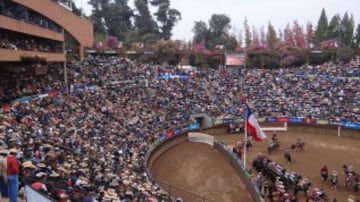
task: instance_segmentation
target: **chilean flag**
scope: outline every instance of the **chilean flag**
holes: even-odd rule
[[[254,115],[251,111],[248,105],[246,103],[246,123],[245,125],[247,133],[251,134],[256,141],[258,142],[263,140],[267,137],[266,136],[260,127]]]

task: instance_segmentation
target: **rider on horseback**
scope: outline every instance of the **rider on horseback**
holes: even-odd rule
[[[290,150],[291,149],[287,148],[284,153],[284,156],[287,162],[287,163],[291,163],[291,157]]]
[[[327,183],[328,175],[328,170],[327,165],[325,165],[321,168],[320,172],[321,176],[321,180],[325,183]]]
[[[330,180],[332,188],[336,190],[338,181],[338,175],[336,170],[333,170],[331,176]]]
[[[279,141],[278,140],[277,135],[275,131],[274,130],[272,136],[271,140],[275,142]]]

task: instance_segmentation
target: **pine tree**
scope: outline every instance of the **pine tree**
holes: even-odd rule
[[[340,34],[341,40],[345,45],[350,46],[350,45],[352,41],[354,29],[354,23],[353,16],[349,17],[348,13],[346,12],[343,17],[341,24],[341,29],[342,27]]]
[[[315,37],[316,43],[320,43],[326,39],[326,36],[328,28],[328,20],[326,14],[325,9],[322,9],[322,11],[319,19],[318,22],[317,28],[315,33]]]
[[[248,24],[247,18],[244,19],[244,23],[245,39],[245,47],[248,48],[249,48],[252,42],[252,37],[249,25]]]
[[[274,48],[275,44],[278,40],[277,35],[275,29],[271,23],[270,21],[268,24],[268,25],[266,37],[267,37],[267,43],[269,47],[270,48]]]
[[[328,27],[327,35],[326,39],[331,39],[338,38],[339,36],[339,31],[338,29],[340,28],[341,18],[339,14],[335,14],[331,19]]]

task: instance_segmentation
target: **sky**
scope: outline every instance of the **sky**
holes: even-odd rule
[[[191,39],[193,35],[192,30],[195,21],[203,21],[208,22],[212,14],[226,14],[231,20],[231,28],[230,33],[235,33],[237,37],[240,30],[243,30],[243,24],[246,16],[249,25],[259,29],[264,25],[265,29],[270,21],[276,30],[284,29],[287,23],[292,24],[293,20],[298,20],[299,24],[304,26],[310,21],[316,27],[322,9],[325,8],[326,13],[329,21],[334,14],[340,14],[342,17],[346,11],[354,16],[355,26],[360,22],[360,0],[215,0],[170,0],[172,8],[179,10],[182,16],[182,20],[177,23],[173,30],[173,34],[172,39],[178,39],[187,41]],[[88,0],[74,0],[76,5],[82,7],[86,14],[90,16],[91,10],[91,6],[87,4]]]

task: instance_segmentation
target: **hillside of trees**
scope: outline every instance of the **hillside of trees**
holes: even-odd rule
[[[181,19],[181,12],[171,7],[171,0],[134,0],[134,7],[129,7],[129,0],[88,0],[92,8],[92,13],[89,17],[93,23],[97,43],[94,48],[119,48],[121,42],[121,48],[143,53],[147,52],[152,54],[139,54],[138,59],[143,60],[154,61],[160,64],[163,63],[178,64],[182,58],[186,57],[191,65],[216,67],[224,63],[224,53],[235,51],[247,53],[247,66],[264,67],[284,67],[300,65],[308,62],[314,64],[330,61],[338,62],[351,60],[354,56],[359,55],[360,35],[360,24],[355,25],[353,15],[348,13],[332,15],[329,19],[324,8],[321,12],[317,24],[313,26],[312,22],[289,22],[284,29],[278,29],[273,26],[270,20],[267,25],[259,28],[250,25],[245,17],[242,29],[237,33],[231,33],[231,19],[225,14],[214,14],[210,16],[208,22],[194,20],[193,37],[191,41],[183,41],[171,40],[172,31],[177,22]],[[79,15],[83,15],[82,10],[75,7],[74,11]]]

